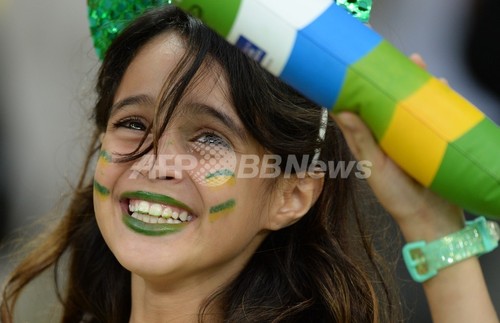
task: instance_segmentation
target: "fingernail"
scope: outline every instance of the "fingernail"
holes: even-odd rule
[[[409,56],[412,61],[420,67],[424,69],[428,68],[427,67],[427,65],[421,55],[417,53],[414,53]]]

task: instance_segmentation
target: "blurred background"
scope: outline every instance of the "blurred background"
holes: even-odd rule
[[[49,0],[0,0],[0,147],[2,154],[0,160],[0,241],[6,241],[21,234],[36,232],[34,222],[42,215],[64,209],[61,199],[77,178],[86,145],[89,113],[93,100],[92,86],[99,63],[94,52],[88,30],[85,1]],[[496,0],[375,0],[371,23],[373,28],[407,54],[418,52],[424,57],[432,74],[446,78],[451,86],[477,106],[496,122],[500,124],[499,34],[493,34],[498,26],[490,27],[499,21],[500,2]],[[408,322],[431,322],[420,285],[412,282],[400,263],[398,274]],[[500,250],[481,257],[487,279],[497,310],[500,311],[500,279],[496,276],[500,263]],[[0,282],[12,266],[5,255],[8,247],[0,247]]]

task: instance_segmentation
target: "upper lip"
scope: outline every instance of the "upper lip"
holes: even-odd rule
[[[184,203],[172,197],[166,195],[155,193],[143,191],[129,191],[121,194],[121,200],[127,200],[134,199],[147,201],[172,206],[185,210],[190,214],[195,215],[191,208]]]

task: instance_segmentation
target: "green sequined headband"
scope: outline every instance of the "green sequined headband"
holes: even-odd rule
[[[88,15],[91,33],[96,51],[99,58],[103,59],[106,51],[112,42],[123,29],[132,21],[149,9],[167,4],[171,4],[174,0],[87,0],[88,10]],[[343,7],[355,17],[364,22],[368,22],[372,5],[372,0],[335,0],[336,4]]]

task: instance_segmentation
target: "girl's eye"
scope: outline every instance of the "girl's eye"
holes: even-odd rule
[[[200,135],[194,139],[194,142],[210,147],[215,147],[227,149],[232,149],[232,147],[230,143],[224,138],[212,132],[207,132]]]
[[[148,128],[147,127],[141,118],[134,117],[130,118],[123,119],[115,123],[114,122],[114,127],[117,128],[124,128],[137,131],[144,131]]]

